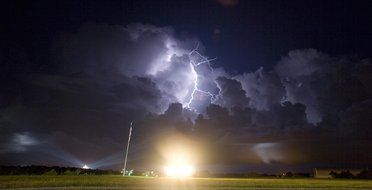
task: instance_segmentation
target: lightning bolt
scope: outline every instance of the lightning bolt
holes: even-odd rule
[[[216,99],[216,95],[212,94],[211,92],[205,91],[202,90],[198,88],[198,75],[195,69],[197,67],[203,64],[207,64],[207,65],[213,74],[213,69],[211,66],[210,62],[215,60],[218,58],[209,59],[202,55],[198,52],[199,44],[198,42],[196,46],[189,54],[190,60],[190,65],[191,71],[195,79],[194,80],[194,84],[193,88],[189,101],[187,102],[185,107],[191,109],[190,104],[193,102],[195,93],[198,92],[205,94],[208,96],[210,96],[210,101],[213,103]],[[194,54],[194,53],[201,58],[202,61],[196,62],[194,62],[191,58],[192,54]],[[219,85],[216,82],[217,86]]]

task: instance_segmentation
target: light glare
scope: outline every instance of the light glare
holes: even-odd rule
[[[169,177],[180,178],[185,178],[190,177],[192,176],[194,172],[194,168],[190,165],[185,165],[182,164],[178,165],[174,165],[166,166],[164,169],[165,175]]]

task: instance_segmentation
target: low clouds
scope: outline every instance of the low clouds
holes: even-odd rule
[[[254,145],[253,149],[262,160],[265,163],[277,162],[284,161],[284,155],[280,150],[280,149],[276,143],[256,143],[258,144]]]
[[[16,133],[10,138],[10,142],[6,144],[1,147],[2,152],[22,152],[26,151],[32,147],[32,146],[36,146],[40,144],[40,142],[28,132],[24,132],[22,133]]]
[[[198,145],[198,153],[205,155],[200,164],[235,164],[240,163],[281,164],[305,164],[334,160],[339,163],[346,161],[338,158],[333,149],[343,154],[352,146],[357,151],[359,158],[354,162],[366,163],[370,155],[359,139],[365,139],[369,144],[371,116],[371,64],[369,60],[355,57],[334,57],[313,49],[293,50],[280,60],[272,70],[259,69],[252,72],[243,72],[233,77],[222,68],[212,68],[208,57],[203,56],[204,47],[198,39],[192,36],[180,35],[170,27],[158,27],[150,25],[132,24],[127,26],[87,23],[74,32],[63,34],[56,38],[53,47],[54,62],[50,63],[50,71],[37,72],[30,67],[26,73],[17,66],[13,70],[9,65],[13,62],[28,62],[22,53],[14,54],[12,58],[0,59],[7,77],[1,79],[2,88],[0,94],[1,160],[5,163],[16,164],[5,152],[11,151],[18,158],[28,155],[36,160],[38,151],[43,150],[43,154],[47,154],[65,158],[66,163],[81,164],[81,160],[94,161],[123,150],[124,138],[131,120],[135,123],[133,163],[155,159],[158,155],[156,142],[173,133]],[[345,139],[336,150],[335,147],[339,138]],[[43,143],[31,134],[38,134]],[[324,160],[316,156],[324,154]],[[308,147],[312,152],[303,151]],[[48,160],[52,163],[59,164],[54,160]]]

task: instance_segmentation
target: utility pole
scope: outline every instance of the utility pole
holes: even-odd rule
[[[126,168],[128,155],[130,142],[131,138],[132,129],[133,125],[133,120],[130,125],[130,127],[129,132],[127,145],[126,150],[124,162],[123,175],[124,177],[126,174]]]

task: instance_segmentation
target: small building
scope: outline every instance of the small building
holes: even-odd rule
[[[314,178],[332,178],[331,172],[340,173],[343,171],[348,171],[355,176],[356,176],[363,170],[359,169],[333,169],[335,168],[328,169],[324,169],[314,168],[313,173],[314,171]]]

